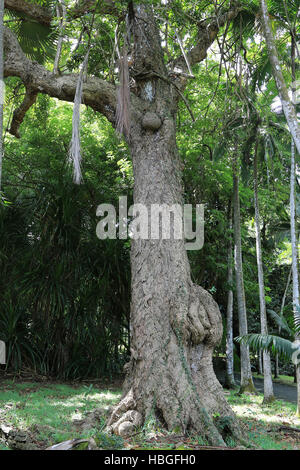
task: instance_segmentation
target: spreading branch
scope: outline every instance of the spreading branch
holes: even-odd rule
[[[14,76],[20,78],[27,89],[30,89],[30,94],[41,93],[66,101],[73,102],[76,90],[78,78],[78,74],[68,74],[57,76],[38,63],[30,60],[23,52],[14,34],[9,28],[4,27],[4,49],[5,53],[4,72],[4,77]],[[88,77],[83,85],[83,97],[82,102],[97,111],[103,114],[110,122],[115,123],[116,95],[116,89],[114,85],[106,81],[96,77]],[[135,106],[138,106],[138,98],[134,97]],[[26,109],[24,102],[21,108]]]
[[[5,8],[10,9],[8,10],[14,11],[25,14],[29,17],[44,25],[49,26],[52,20],[52,15],[51,11],[42,6],[35,3],[29,3],[24,0],[5,0]]]
[[[30,89],[32,88],[27,88],[25,94],[25,96],[22,103],[20,107],[16,108],[13,114],[11,125],[9,131],[9,133],[13,135],[18,138],[20,138],[19,128],[25,117],[26,113],[30,108],[36,101],[37,95],[37,91],[33,90]]]
[[[5,8],[14,11],[25,14],[28,17],[46,26],[50,26],[52,20],[55,15],[48,9],[40,5],[23,0],[5,0]],[[117,10],[112,0],[104,0],[97,5],[97,1],[98,0],[79,0],[74,6],[68,9],[67,16],[68,20],[78,18],[84,14],[95,10],[96,5],[97,7],[97,12],[104,14],[116,14]]]
[[[189,65],[192,66],[200,62],[206,58],[208,49],[212,44],[216,38],[219,32],[220,28],[234,19],[238,14],[241,10],[241,7],[235,6],[230,10],[225,13],[220,15],[210,22],[206,21],[201,22],[198,27],[197,40],[197,44],[190,51],[186,53],[186,59],[183,55],[177,58],[174,62],[174,67],[179,67],[184,71],[188,71],[186,63],[188,61]]]

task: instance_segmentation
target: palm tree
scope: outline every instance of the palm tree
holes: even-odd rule
[[[232,208],[230,203],[229,212],[229,220],[230,236],[228,246],[228,269],[227,276],[228,288],[227,301],[226,324],[226,377],[225,379],[227,388],[235,388],[234,367],[233,342],[233,292],[232,288],[233,280],[232,251],[233,253],[232,232]]]
[[[266,311],[265,293],[263,268],[262,257],[261,239],[260,222],[260,217],[258,195],[258,175],[257,168],[258,146],[258,138],[256,140],[254,155],[254,188],[255,210],[256,245],[258,276],[259,289],[260,309],[261,331],[262,335],[267,335],[268,331]],[[269,351],[265,350],[263,353],[263,363],[264,385],[264,403],[271,403],[274,399],[271,363]]]
[[[282,299],[281,303],[280,314],[280,318],[283,318],[283,315],[286,298],[288,290],[290,283],[291,278],[292,270],[290,269],[286,285]],[[275,362],[275,371],[274,378],[278,378],[279,376],[279,360],[278,355],[276,355]],[[279,324],[279,336],[281,332],[281,327]]]
[[[2,170],[3,148],[3,112],[4,90],[4,83],[3,70],[4,66],[3,61],[4,60],[3,53],[3,29],[4,7],[4,0],[0,0],[0,191],[1,189]]]
[[[291,143],[291,159],[290,182],[290,215],[291,227],[290,225],[291,233],[292,257],[292,268],[293,290],[293,306],[294,316],[296,320],[298,314],[297,309],[297,305],[299,305],[299,289],[298,266],[298,258],[297,235],[296,219],[295,198],[295,174],[296,176],[295,160],[296,152],[295,143],[292,136]],[[292,101],[295,109],[296,96],[295,83],[296,76],[295,71],[295,41],[294,36],[291,36],[291,45],[292,81],[293,81],[292,88]],[[297,407],[297,415],[300,415],[300,368],[296,366],[297,390],[298,394]],[[297,339],[299,339],[298,335]]]
[[[291,328],[285,318],[272,310],[268,310],[268,312],[276,322],[282,331],[286,333],[286,338],[277,335],[263,334],[250,334],[236,337],[234,340],[239,343],[246,345],[254,351],[258,352],[261,350],[273,354],[275,357],[278,356],[282,359],[288,361],[292,360],[296,366],[298,365],[300,352],[300,342],[294,340],[299,336],[300,330],[300,307],[297,306],[298,317],[294,317],[293,326]]]
[[[281,102],[288,126],[298,151],[300,154],[300,127],[294,106],[289,96],[288,90],[282,71],[272,30],[271,22],[268,11],[266,2],[265,0],[261,0],[262,20],[264,34],[268,51],[269,59],[271,63],[273,75],[275,80]]]
[[[299,303],[298,259],[297,240],[296,234],[295,211],[295,155],[296,147],[300,154],[300,128],[295,107],[295,74],[296,30],[289,17],[287,6],[285,2],[283,3],[291,36],[291,45],[292,79],[293,83],[292,92],[292,100],[290,99],[287,86],[283,76],[272,30],[271,22],[265,0],[261,0],[262,20],[263,28],[270,61],[272,66],[273,75],[275,80],[282,106],[292,138],[291,149],[291,172],[290,199],[292,256],[293,290],[293,308],[295,321],[297,321],[299,314],[297,310]],[[297,403],[297,415],[300,415],[300,369],[298,366],[296,370],[297,380],[297,392],[298,396]]]
[[[235,272],[237,298],[237,302],[239,321],[239,329],[240,335],[248,335],[247,316],[246,305],[243,274],[242,249],[241,240],[241,221],[240,210],[239,187],[239,179],[238,158],[236,154],[233,163],[233,184],[234,190],[233,200],[234,222],[234,250]],[[241,392],[248,391],[253,391],[255,390],[252,377],[251,368],[249,348],[247,344],[241,343],[241,383],[240,390]]]

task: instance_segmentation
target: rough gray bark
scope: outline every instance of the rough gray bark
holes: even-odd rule
[[[254,156],[254,189],[255,211],[256,246],[258,276],[260,311],[261,334],[266,335],[268,334],[268,328],[267,321],[265,297],[264,278],[262,256],[260,221],[260,216],[258,196],[258,174],[257,163],[258,138],[256,141]],[[266,351],[263,351],[263,364],[264,386],[264,403],[269,403],[275,400],[273,389],[272,374],[270,352]]]
[[[233,255],[232,230],[232,214],[230,208],[229,220],[230,236],[228,246],[228,267],[227,280],[229,288],[228,289],[227,300],[226,323],[226,371],[225,384],[227,388],[235,388],[234,367],[233,342],[233,292],[232,288],[233,282]]]
[[[168,430],[192,431],[200,434],[213,444],[224,444],[225,435],[230,434],[242,440],[241,430],[213,370],[211,353],[222,337],[222,322],[218,307],[209,293],[192,283],[189,265],[183,240],[160,240],[133,240],[131,256],[132,282],[131,325],[131,359],[128,365],[123,398],[112,414],[108,424],[111,430],[121,434],[135,424],[140,424],[152,415],[158,419]],[[131,94],[131,126],[128,141],[133,161],[134,179],[134,202],[143,204],[149,208],[152,203],[182,204],[181,164],[176,145],[176,117],[178,102],[186,82],[183,76],[172,75],[172,81],[164,62],[164,56],[152,10],[139,3],[136,7],[136,15],[132,30],[134,45],[133,57],[136,92]],[[5,74],[20,77],[25,84],[30,84],[36,91],[68,101],[73,101],[78,77],[74,73],[58,77],[26,58],[11,32],[6,30],[6,51]],[[116,103],[116,88],[103,80],[89,77],[83,85],[83,102],[106,116],[115,127]],[[208,48],[219,31],[216,23],[208,35],[205,29],[199,33],[199,45],[193,49],[194,59],[204,56],[204,45]],[[143,119],[147,113],[156,114],[161,125],[153,129],[143,126]],[[220,427],[214,418],[217,414],[219,417]],[[221,421],[226,418],[226,427]]]
[[[239,173],[237,163],[237,157],[235,154],[233,165],[233,177],[234,195],[233,199],[234,201],[233,205],[234,215],[234,247],[235,269],[236,288],[239,323],[239,335],[243,336],[248,334],[247,317],[245,295],[244,288],[242,256],[241,235],[240,199],[239,198]],[[240,392],[250,391],[251,392],[255,390],[252,377],[250,359],[249,346],[242,344],[240,346],[241,368],[241,381]]]

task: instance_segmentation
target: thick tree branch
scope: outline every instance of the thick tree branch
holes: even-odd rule
[[[73,102],[78,78],[78,74],[69,74],[58,76],[47,70],[41,65],[27,58],[23,52],[15,36],[12,31],[5,27],[4,30],[4,49],[5,53],[4,72],[4,77],[13,76],[19,77],[27,88],[31,89],[31,93],[42,93],[63,100]],[[114,85],[106,81],[96,77],[88,77],[83,86],[83,103],[106,116],[109,121],[115,123],[116,95],[116,90]],[[133,97],[137,104],[138,98]]]
[[[20,107],[16,108],[13,114],[13,116],[9,132],[11,134],[18,138],[20,138],[19,128],[23,121],[26,114],[26,113],[35,102],[37,97],[37,91],[33,91],[29,88],[27,88],[26,91],[24,99]]]
[[[29,17],[46,26],[50,26],[52,19],[56,15],[46,8],[34,3],[30,3],[25,0],[5,0],[5,8],[14,11],[25,14]],[[116,14],[117,10],[114,4],[113,0],[101,0],[98,7],[97,0],[79,0],[74,7],[68,9],[68,14],[67,16],[69,20],[77,18],[88,12],[93,11],[96,6],[97,6],[97,11],[101,14]]]
[[[14,11],[25,14],[29,17],[37,21],[42,24],[49,26],[52,20],[52,16],[51,12],[47,9],[39,5],[34,3],[30,3],[24,0],[5,0],[5,8]]]
[[[69,10],[68,15],[71,19],[77,18],[81,16],[87,12],[93,11],[96,6],[97,4],[97,9],[96,11],[104,15],[109,14],[114,15],[118,13],[118,11],[115,5],[113,0],[103,0],[97,3],[97,0],[79,0],[73,8]]]
[[[206,20],[200,24],[198,28],[197,41],[197,45],[190,50],[190,51],[186,53],[188,63],[192,66],[200,62],[206,58],[208,49],[212,44],[216,38],[218,34],[221,27],[235,18],[241,10],[241,6],[236,6],[224,14],[219,16],[211,22],[209,24]],[[174,61],[174,66],[188,72],[186,61],[183,55]]]

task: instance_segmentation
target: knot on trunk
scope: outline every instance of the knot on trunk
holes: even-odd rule
[[[183,315],[184,309],[178,311],[173,320],[173,325],[185,343],[192,343],[193,345],[197,345],[205,341],[206,345],[215,346],[221,341],[223,331],[221,315],[217,304],[209,293],[200,286],[193,284],[190,289],[189,294],[188,307]]]
[[[142,122],[142,127],[147,130],[156,131],[161,127],[162,123],[161,118],[155,113],[151,112],[147,112],[144,116]]]
[[[213,346],[217,345],[221,341],[222,335],[222,320],[218,305],[214,300],[210,293],[198,285],[193,285],[190,294],[190,301],[188,313],[188,329],[190,333],[193,344],[198,344],[205,340],[206,344],[209,344]]]

